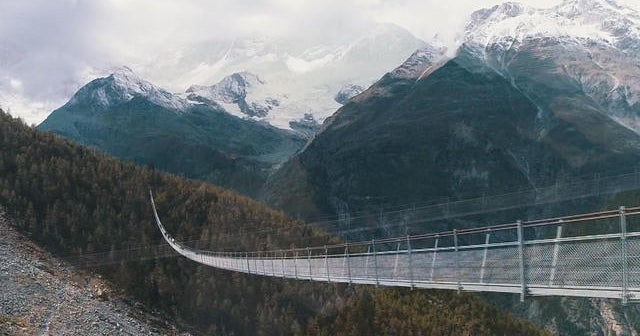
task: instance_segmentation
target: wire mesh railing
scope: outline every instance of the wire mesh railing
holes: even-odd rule
[[[213,252],[194,249],[173,239],[165,230],[157,213],[152,194],[151,201],[157,224],[165,239],[176,252],[196,262],[223,269],[253,274],[303,280],[426,288],[516,293],[523,299],[528,295],[553,295],[614,298],[622,299],[623,303],[640,297],[640,207],[628,208],[534,221],[509,223],[487,227],[338,244],[266,251]]]

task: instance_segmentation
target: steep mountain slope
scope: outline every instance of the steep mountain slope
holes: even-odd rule
[[[113,262],[113,256],[160,243],[162,239],[153,221],[148,198],[148,186],[152,187],[165,226],[179,240],[202,249],[236,251],[252,251],[297,246],[316,246],[337,241],[330,237],[268,209],[264,205],[220,188],[123,163],[51,135],[34,130],[0,111],[0,199],[0,204],[5,205],[20,229],[58,255],[98,255],[102,262]],[[182,258],[170,259],[121,260],[101,266],[96,269],[123,290],[135,296],[150,306],[167,313],[176,321],[197,327],[197,333],[223,335],[316,335],[325,328],[336,334],[366,334],[371,321],[382,326],[392,326],[398,334],[428,333],[444,326],[453,333],[457,330],[474,330],[473,335],[541,335],[545,333],[528,323],[514,319],[510,314],[498,311],[471,294],[458,295],[453,292],[409,292],[399,296],[395,290],[370,291],[366,288],[355,289],[318,282],[297,281],[234,273],[202,266]],[[350,317],[335,323],[342,307],[347,307]],[[421,306],[420,316],[401,307]],[[412,323],[397,325],[398,316]],[[438,320],[424,319],[424,315],[438,316]]]
[[[335,214],[348,207],[352,211],[382,204],[391,205],[447,197],[451,199],[500,193],[520,187],[534,187],[557,177],[611,170],[626,165],[634,165],[637,159],[639,139],[635,121],[640,115],[635,97],[640,90],[637,84],[640,68],[632,50],[640,45],[640,15],[606,0],[567,0],[554,9],[536,10],[517,3],[508,3],[474,13],[467,26],[466,42],[458,51],[458,56],[444,65],[435,58],[420,58],[418,52],[400,67],[339,110],[323,126],[323,131],[281,170],[284,175],[298,177],[294,179],[273,178],[264,195],[273,204],[296,214]]]
[[[490,66],[510,81],[544,111],[550,110],[557,90],[579,92],[592,99],[601,112],[636,132],[640,132],[640,62],[636,56],[640,46],[640,13],[609,0],[566,0],[558,6],[548,9],[536,9],[517,3],[507,3],[474,13],[466,27],[466,43]]]
[[[270,183],[266,197],[273,204],[294,214],[334,214],[346,204],[353,210],[363,209],[373,201],[383,199],[386,204],[400,204],[444,197],[457,198],[507,192],[521,186],[531,187],[563,175],[579,175],[623,165],[634,165],[640,157],[640,136],[609,118],[592,99],[578,90],[549,89],[553,97],[547,110],[542,110],[507,79],[487,65],[470,48],[462,47],[457,57],[440,66],[427,62],[431,68],[407,71],[412,64],[421,64],[413,58],[343,107],[323,125],[323,129],[303,151],[286,164]]]
[[[349,219],[349,212],[378,213],[383,207],[444,198],[452,200],[533,188],[554,181],[636,166],[640,157],[640,139],[636,125],[637,68],[633,50],[638,47],[635,21],[620,19],[621,14],[633,16],[633,12],[604,1],[566,1],[554,10],[539,11],[511,3],[475,13],[468,26],[466,41],[452,60],[414,56],[363,93],[352,99],[324,123],[319,134],[270,179],[263,195],[272,205],[304,218],[331,215]],[[503,296],[491,296],[493,302],[505,302],[504,306],[562,335],[607,334],[612,315],[619,318],[613,327],[633,333],[637,330],[635,309],[623,313],[617,303],[598,300],[552,299],[536,300],[520,305]],[[426,231],[438,225],[460,227],[477,225],[486,221],[499,222],[502,214],[491,214],[491,219],[480,216],[443,223],[424,223],[422,229]],[[602,37],[611,35],[606,24],[587,31],[578,29],[590,20],[594,24],[611,17],[610,25],[626,24],[628,30],[614,29],[619,34],[611,41]],[[512,214],[510,220],[530,216],[536,211],[553,211],[549,209],[521,209]],[[575,211],[585,203],[563,205],[563,209]],[[366,223],[366,216],[359,223],[378,225],[382,223],[382,219]],[[562,14],[565,10],[576,15]]]
[[[96,79],[79,90],[69,102],[54,112],[38,127],[42,130],[48,130],[88,146],[93,147],[120,158],[142,164],[151,165],[163,170],[209,181],[224,186],[230,187],[247,194],[252,194],[261,185],[273,166],[283,161],[297,151],[303,145],[303,139],[293,133],[248,120],[243,120],[228,114],[215,104],[209,105],[196,104],[159,88],[139,78],[130,70],[125,68],[105,78]]]

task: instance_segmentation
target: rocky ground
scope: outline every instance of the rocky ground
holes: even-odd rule
[[[97,276],[67,266],[61,261],[39,247],[23,235],[12,229],[0,208],[0,335],[170,335],[183,334],[174,326],[170,325],[162,318],[147,311],[144,306],[118,294],[108,284]]]

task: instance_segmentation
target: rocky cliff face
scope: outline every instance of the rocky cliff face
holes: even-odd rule
[[[72,268],[43,250],[12,227],[2,208],[0,210],[0,280],[0,335],[32,335],[36,334],[55,335],[83,334],[88,335],[109,334],[132,335],[146,334],[153,335],[174,335],[181,334],[176,327],[168,324],[162,316],[153,315],[141,304],[123,296],[108,283],[92,274]]]

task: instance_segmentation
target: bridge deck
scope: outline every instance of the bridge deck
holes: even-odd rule
[[[547,295],[616,298],[626,300],[640,299],[640,232],[626,233],[626,217],[640,214],[640,209],[633,209],[598,213],[596,217],[583,217],[579,221],[607,218],[620,221],[621,228],[620,233],[566,237],[562,237],[562,220],[555,219],[547,223],[539,221],[531,224],[537,227],[555,224],[558,228],[556,237],[549,239],[523,240],[523,223],[492,229],[473,230],[474,234],[482,233],[486,238],[484,244],[458,244],[458,237],[469,232],[451,232],[428,237],[435,245],[430,248],[410,248],[421,244],[418,240],[426,236],[400,238],[396,240],[374,241],[360,246],[359,253],[353,246],[345,245],[343,253],[329,253],[327,248],[306,249],[271,252],[251,253],[246,252],[222,253],[195,250],[173,240],[164,229],[156,211],[155,204],[151,198],[156,221],[165,239],[176,252],[196,262],[222,269],[260,275],[305,280],[406,287],[513,293],[519,293],[523,299],[525,295]],[[506,230],[517,231],[517,240],[490,243],[491,235],[503,235]],[[454,245],[438,247],[438,240],[444,240],[447,235],[453,235]],[[380,251],[376,250],[376,244],[387,248]]]

